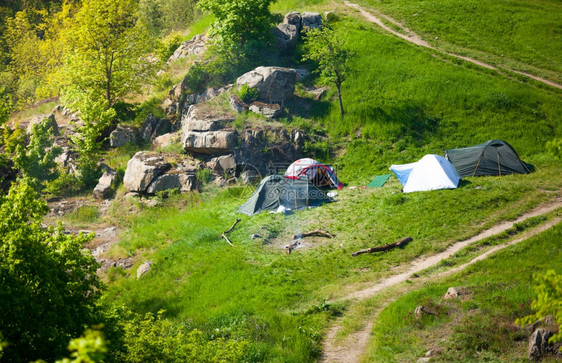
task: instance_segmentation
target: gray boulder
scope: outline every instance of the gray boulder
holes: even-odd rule
[[[163,135],[159,136],[154,139],[152,143],[155,148],[164,148],[173,144],[180,142],[181,134],[180,132],[174,132],[170,133],[167,133]]]
[[[93,191],[93,197],[96,199],[102,199],[100,200],[106,199],[110,196],[112,192],[112,188],[115,181],[116,176],[116,172],[110,168],[109,170],[105,171]]]
[[[298,41],[299,37],[299,30],[295,25],[282,23],[277,26],[277,27],[273,29],[273,33],[277,40],[278,44],[282,49],[287,50],[293,49],[296,45]]]
[[[201,132],[189,131],[182,134],[182,145],[186,151],[204,154],[221,154],[228,153],[235,148],[237,140],[236,131],[222,130],[220,131],[215,131]]]
[[[124,187],[130,191],[139,192],[145,192],[148,187],[153,180],[168,170],[171,166],[162,155],[145,151],[140,151],[135,154],[132,159],[129,160],[123,182]]]
[[[156,178],[149,186],[146,191],[151,194],[167,190],[177,189],[182,192],[186,192],[194,190],[196,185],[195,180],[196,182],[195,175],[181,174],[165,174]]]
[[[38,115],[31,118],[28,123],[27,128],[26,130],[28,134],[30,134],[34,125],[43,122],[46,118],[48,121],[48,123],[51,127],[54,135],[57,136],[59,135],[59,131],[57,122],[54,114],[50,113],[52,114],[44,115]]]
[[[211,112],[206,108],[202,106],[191,106],[186,114],[183,115],[181,122],[182,126],[182,130],[184,133],[190,131],[214,131],[222,129],[228,123],[234,121],[234,117],[226,114],[218,114],[214,112]]]
[[[234,155],[230,154],[231,155],[225,155],[214,158],[210,160],[207,164],[208,167],[213,170],[216,174],[222,175],[229,171],[235,170],[237,164]]]
[[[142,276],[151,270],[151,265],[152,267],[153,262],[149,260],[150,261],[145,261],[145,262],[141,264],[137,270],[137,279],[140,279],[141,275]]]
[[[282,112],[280,105],[276,104],[268,104],[261,102],[257,101],[250,104],[249,110],[253,112],[264,116],[270,119],[276,118],[280,116]]]
[[[116,129],[110,133],[110,147],[120,147],[125,145],[128,143],[135,143],[138,139],[139,135],[139,131],[136,127],[128,126],[118,125]]]
[[[279,67],[257,67],[257,68],[243,75],[237,79],[237,87],[239,88],[245,84],[252,88],[256,88],[259,94],[259,99],[265,102],[274,103],[280,103],[293,96],[297,77],[297,72],[295,69]]]
[[[310,28],[308,29],[321,28],[322,26],[322,18],[320,13],[312,12],[304,12],[302,15],[302,28],[305,29]]]
[[[206,43],[208,39],[205,34],[200,34],[195,36],[190,40],[183,42],[175,51],[172,56],[169,57],[168,62],[172,62],[181,58],[185,58],[194,55],[200,55],[204,53],[206,49]]]
[[[283,23],[286,24],[294,25],[296,27],[298,32],[300,32],[302,28],[302,18],[300,12],[290,12],[285,15]]]
[[[541,360],[542,357],[551,351],[548,341],[553,334],[550,330],[539,328],[533,332],[529,340],[528,351],[528,358],[533,361],[534,360]]]

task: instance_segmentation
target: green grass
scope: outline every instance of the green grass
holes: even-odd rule
[[[526,354],[527,334],[513,325],[515,319],[531,314],[530,301],[534,298],[531,276],[535,273],[553,269],[558,273],[562,272],[562,249],[559,242],[562,237],[562,224],[543,233],[493,255],[486,260],[476,263],[460,273],[448,278],[430,282],[422,289],[406,294],[388,306],[378,317],[373,333],[373,338],[365,361],[389,362],[414,361],[431,349],[439,352],[433,360],[446,362],[499,361],[522,361]],[[447,302],[441,299],[449,286],[459,286],[467,289],[471,292],[469,298]],[[417,305],[423,305],[438,311],[437,317],[430,316],[418,321],[412,314]]]
[[[483,0],[454,0],[450,1],[436,0],[426,0],[422,1],[406,0],[391,1],[387,0],[362,0],[360,4],[374,8],[394,18],[432,44],[449,51],[457,52],[500,65],[504,64],[510,67],[544,76],[558,82],[562,81],[562,49],[558,46],[562,41],[562,20],[560,16],[562,9],[560,2],[553,0],[536,1],[514,0],[505,1]]]

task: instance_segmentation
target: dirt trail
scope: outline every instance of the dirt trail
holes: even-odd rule
[[[468,239],[454,244],[442,252],[435,255],[414,260],[405,272],[389,277],[370,287],[354,292],[343,297],[339,300],[364,300],[372,297],[381,291],[410,279],[411,275],[433,266],[471,244],[500,233],[527,219],[548,213],[562,207],[562,198],[558,198],[553,202],[530,211],[513,221],[503,222]],[[371,331],[375,320],[370,318],[367,325],[362,329],[348,336],[343,342],[336,344],[336,336],[341,328],[341,317],[327,333],[323,346],[323,354],[320,362],[358,362],[364,352],[369,341]],[[476,262],[486,258],[491,254],[509,246],[523,241],[552,227],[562,221],[562,217],[558,217],[541,226],[524,233],[518,238],[508,243],[494,247],[469,262],[436,275],[432,278],[439,277],[457,272]]]
[[[364,18],[371,22],[376,24],[392,34],[412,43],[435,51],[453,57],[475,64],[482,67],[502,73],[500,68],[494,66],[484,62],[468,57],[444,51],[433,46],[424,40],[418,35],[403,25],[387,15],[381,14],[377,16],[363,9],[360,5],[344,1],[345,5],[359,11]],[[504,67],[507,70],[543,83],[562,90],[562,85],[535,75],[520,71],[519,71]],[[396,31],[384,24],[381,18],[385,18],[384,19],[400,28],[405,34]]]

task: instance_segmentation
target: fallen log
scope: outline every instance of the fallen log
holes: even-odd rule
[[[336,236],[332,234],[327,231],[319,229],[310,232],[302,233],[297,234],[292,236],[292,239],[297,240],[306,237],[317,236],[331,238],[335,237]]]
[[[298,238],[297,240],[287,246],[286,245],[287,253],[287,254],[291,254],[292,250],[296,248],[297,248],[300,243],[300,241]]]
[[[232,226],[232,227],[222,233],[221,238],[224,238],[228,244],[232,246],[233,247],[235,247],[231,242],[227,236],[227,234],[231,233],[234,229],[237,224],[242,220],[240,219],[236,219],[236,220]]]
[[[398,247],[402,247],[413,240],[412,237],[407,237],[392,243],[391,243],[381,246],[360,250],[351,254],[353,256],[357,256],[361,254],[367,253],[371,253],[376,252],[385,251]]]

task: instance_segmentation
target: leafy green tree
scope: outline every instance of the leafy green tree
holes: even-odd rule
[[[535,300],[531,303],[531,308],[536,311],[535,313],[520,319],[516,319],[516,323],[522,326],[536,321],[542,319],[548,315],[552,315],[557,323],[562,325],[562,275],[556,274],[555,270],[548,270],[545,274],[535,274],[535,283],[534,290],[537,296]],[[562,330],[552,336],[549,341],[553,343],[562,341]]]
[[[197,3],[200,8],[211,12],[215,17],[216,21],[213,23],[210,34],[215,37],[220,44],[228,48],[239,45],[243,47],[247,42],[251,41],[262,40],[269,36],[272,23],[272,17],[269,7],[276,0],[201,0]]]
[[[310,60],[318,63],[318,70],[315,72],[319,73],[323,81],[335,84],[337,91],[341,117],[344,118],[344,109],[342,100],[341,85],[345,81],[349,68],[349,60],[352,55],[344,46],[344,41],[341,35],[337,33],[334,29],[326,25],[321,28],[309,29],[306,33],[306,39],[304,47],[305,52],[303,56],[303,60]]]
[[[20,170],[23,177],[28,178],[37,190],[43,189],[44,183],[56,179],[58,176],[57,165],[54,159],[62,152],[61,147],[53,146],[54,138],[53,130],[47,118],[42,121],[33,125],[29,138],[29,144],[20,143],[16,146],[13,159],[15,167]]]
[[[0,197],[0,299],[0,325],[4,339],[9,344],[3,351],[3,360],[15,362],[22,361],[27,362],[42,358],[50,361],[65,354],[65,348],[72,337],[79,336],[86,327],[95,323],[96,304],[100,295],[101,284],[96,272],[98,265],[91,254],[83,252],[83,245],[93,237],[92,235],[74,235],[66,234],[61,226],[44,228],[41,223],[48,208],[26,178],[13,184],[6,197]]]
[[[65,35],[65,40],[68,44],[63,68],[65,77],[63,91],[66,100],[72,102],[81,92],[93,103],[99,103],[104,98],[108,109],[127,95],[139,91],[149,75],[151,64],[146,56],[150,46],[150,38],[143,22],[139,21],[138,10],[138,2],[133,0],[85,0],[74,18]],[[84,111],[80,107],[76,107],[80,111]]]

